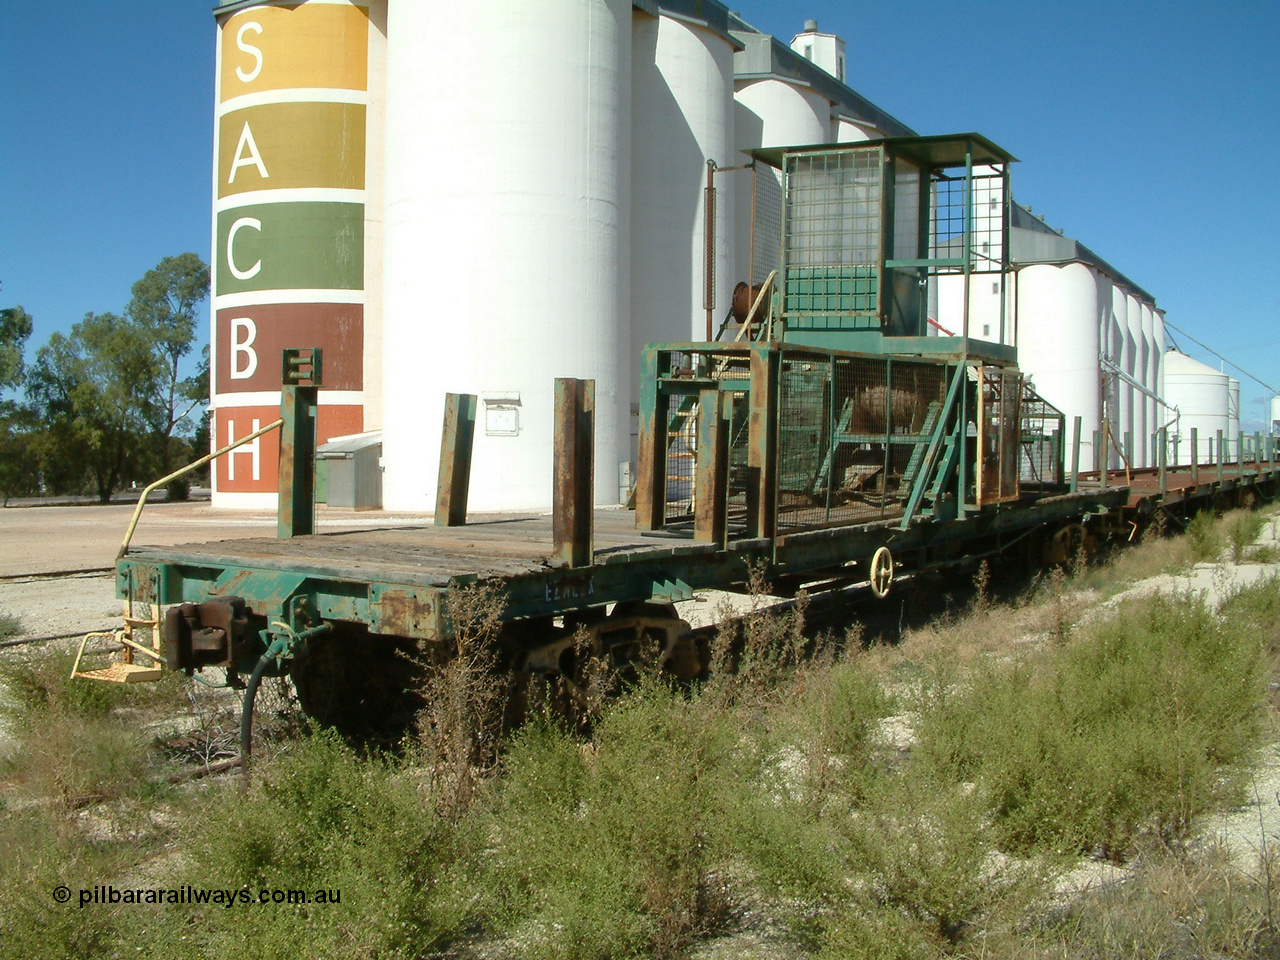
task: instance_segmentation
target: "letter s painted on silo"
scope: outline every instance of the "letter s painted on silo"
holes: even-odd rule
[[[243,271],[237,268],[234,257],[234,244],[237,233],[243,228],[248,227],[261,232],[261,221],[255,218],[243,217],[233,222],[228,233],[226,248],[226,257],[229,270],[237,280],[250,280],[260,272],[262,265],[260,258],[250,267]]]
[[[242,82],[249,83],[258,77],[263,67],[264,61],[262,51],[257,47],[245,41],[244,35],[251,30],[260,35],[264,32],[262,27],[257,21],[250,21],[241,25],[237,33],[236,44],[241,51],[250,54],[256,61],[255,65],[248,73],[241,67],[237,67],[235,71],[236,75]]]

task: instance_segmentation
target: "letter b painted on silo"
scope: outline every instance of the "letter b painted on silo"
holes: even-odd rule
[[[258,357],[253,345],[256,340],[257,331],[255,322],[250,317],[237,317],[230,320],[230,379],[234,380],[247,379],[253,376],[258,366]]]

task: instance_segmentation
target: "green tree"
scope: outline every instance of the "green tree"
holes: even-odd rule
[[[163,372],[150,331],[134,320],[111,314],[89,314],[66,335],[55,332],[39,351],[28,375],[27,393],[42,424],[41,459],[46,479],[55,492],[67,492],[82,485],[87,473],[101,502],[107,502],[125,478],[153,468],[151,453],[152,424],[159,419],[154,408]]]
[[[180,376],[180,361],[189,353],[194,341],[197,308],[209,297],[210,269],[196,253],[183,254],[165,258],[132,286],[132,296],[126,311],[129,318],[151,340],[151,349],[157,360],[157,377],[148,385],[151,393],[147,407],[151,426],[159,441],[161,472],[168,473],[173,465],[174,433],[194,409],[208,398],[207,373],[202,391],[199,373],[186,379]]]
[[[0,496],[6,504],[10,497],[32,493],[38,489],[37,472],[31,469],[31,450],[34,433],[34,419],[24,407],[14,401],[0,399]],[[7,389],[15,390],[21,387],[25,377],[24,349],[32,331],[32,317],[20,306],[0,309],[0,393]]]
[[[0,309],[0,391],[7,389],[15,389],[21,386],[25,370],[24,357],[25,345],[32,332],[32,317],[20,306]]]

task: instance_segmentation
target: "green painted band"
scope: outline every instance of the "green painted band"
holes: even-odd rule
[[[216,295],[263,290],[315,289],[363,289],[364,205],[357,203],[323,202],[287,202],[250,205],[217,213]]]

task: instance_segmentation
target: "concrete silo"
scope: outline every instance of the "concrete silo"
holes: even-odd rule
[[[389,18],[385,233],[384,406],[385,505],[399,510],[434,508],[444,392],[479,394],[470,488],[471,510],[546,508],[552,504],[553,378],[595,379],[595,491],[597,502],[617,502],[619,463],[627,459],[628,351],[632,4],[623,0],[538,4],[509,0],[476,5],[391,0]]]
[[[1100,354],[1109,364],[1119,368],[1123,345],[1123,339],[1113,311],[1114,285],[1111,278],[1100,272],[1096,277],[1098,298],[1096,310],[1100,326]],[[1101,416],[1108,421],[1114,442],[1108,444],[1108,464],[1113,467],[1120,465],[1120,457],[1116,450],[1122,449],[1124,430],[1120,407],[1120,395],[1124,384],[1121,378],[1108,367],[1102,367],[1101,372],[1102,405]]]
[[[878,138],[884,135],[869,124],[844,116],[837,115],[832,118],[834,138],[835,142],[842,143],[858,142]]]
[[[1112,284],[1111,318],[1117,347],[1116,362],[1127,377],[1133,377],[1136,346],[1128,326],[1128,299],[1124,287],[1119,284]],[[1131,444],[1134,431],[1134,403],[1135,393],[1132,383],[1121,377],[1117,377],[1117,414],[1115,428],[1117,435],[1117,442],[1123,450],[1127,433]]]
[[[318,346],[324,350],[324,380],[318,416],[319,441],[378,425],[376,400],[380,350],[375,308],[380,282],[378,216],[381,182],[382,65],[385,52],[386,0],[363,3],[239,4],[218,16],[214,192],[211,387],[215,446],[239,439],[278,417],[282,348]],[[215,502],[221,506],[265,506],[275,502],[278,436],[269,434],[218,460],[214,476]],[[366,316],[372,290],[375,318]]]
[[[1163,370],[1166,342],[1163,312],[1152,306],[1152,344],[1151,389],[1160,398],[1154,404],[1156,429],[1163,427],[1173,430],[1174,413],[1168,404],[1163,392]],[[1167,449],[1168,462],[1172,463],[1172,447]]]
[[[1200,463],[1211,463],[1218,455],[1216,444],[1217,431],[1222,431],[1225,438],[1229,430],[1228,407],[1229,400],[1228,379],[1226,375],[1179,352],[1171,351],[1163,357],[1163,394],[1167,402],[1178,410],[1177,432],[1180,459],[1189,460],[1194,455]],[[1198,433],[1197,450],[1191,448],[1191,431],[1194,427]]]
[[[632,29],[631,280],[629,359],[631,402],[638,401],[639,353],[646,343],[706,339],[706,219],[705,194],[709,160],[724,168],[739,164],[733,141],[733,56],[736,45],[723,26],[635,10]],[[735,278],[732,263],[734,191],[744,179],[740,172],[715,176],[713,283],[713,319],[717,325],[727,311]]]
[[[1144,334],[1142,303],[1131,290],[1127,294],[1127,313],[1128,339],[1133,343],[1133,378],[1145,388],[1149,357],[1150,342]],[[1139,467],[1149,465],[1148,436],[1150,419],[1148,415],[1149,405],[1147,395],[1135,387],[1133,395],[1133,466]]]
[[[1093,444],[1094,431],[1101,429],[1098,296],[1097,272],[1088,264],[1074,262],[1063,264],[1030,264],[1018,272],[1017,299],[1019,366],[1031,377],[1038,393],[1067,415],[1066,450],[1071,450],[1074,415],[1081,417],[1081,469],[1092,469],[1095,454]]]
[[[1241,456],[1242,452],[1239,448],[1239,432],[1241,428],[1240,383],[1237,379],[1228,377],[1228,411],[1227,440],[1225,446],[1228,458],[1234,459]]]
[[[1142,313],[1142,329],[1143,339],[1146,346],[1146,363],[1140,377],[1148,392],[1145,396],[1145,409],[1147,421],[1147,466],[1153,466],[1158,462],[1158,453],[1157,442],[1152,435],[1156,434],[1163,422],[1162,411],[1156,398],[1159,390],[1158,373],[1160,361],[1156,346],[1154,327],[1154,308],[1150,302],[1144,300],[1140,302]]]

